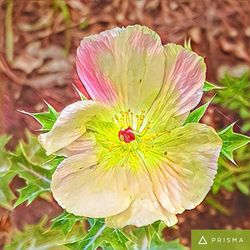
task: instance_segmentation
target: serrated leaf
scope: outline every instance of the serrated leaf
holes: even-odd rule
[[[218,91],[218,93],[214,101],[214,102],[219,104],[227,109],[235,111],[242,119],[243,120],[242,131],[249,131],[250,129],[250,111],[249,113],[250,105],[250,71],[248,70],[240,76],[239,77],[233,76],[229,74],[225,74],[224,76],[220,81],[225,88],[224,90],[220,91]]]
[[[77,223],[84,220],[84,218],[80,216],[76,216],[65,211],[57,217],[52,220],[51,230],[52,229],[56,229],[60,230],[66,235],[70,233],[72,229],[75,225]]]
[[[42,126],[41,131],[47,131],[51,130],[53,126],[57,119],[58,115],[57,111],[49,104],[46,102],[45,102],[48,108],[48,110],[47,112],[35,113],[31,113],[24,111],[19,111],[22,113],[32,116],[35,120],[39,122],[41,126]]]
[[[82,101],[87,100],[87,99],[77,87],[73,84],[73,86],[77,92],[77,93]]]
[[[8,210],[12,210],[13,206],[12,205],[12,201],[16,198],[14,194],[10,188],[9,185],[14,176],[13,175],[12,173],[9,173],[1,177],[0,186],[0,207],[2,207]]]
[[[37,165],[43,165],[47,163],[45,162],[51,161],[56,157],[52,155],[51,156],[47,156],[46,152],[42,146],[40,144],[36,135],[34,135],[28,131],[25,132],[26,137],[26,141],[23,140],[19,141],[19,143],[15,150],[15,154],[20,155],[22,155],[29,163]]]
[[[74,244],[69,244],[66,246],[73,250],[77,249],[88,250],[96,250],[98,247],[109,246],[108,249],[117,250],[115,249],[123,250],[127,250],[126,244],[128,240],[128,239],[122,231],[118,229],[115,229],[107,228],[104,223],[103,220],[99,219],[89,219],[89,220],[91,227],[87,234],[85,235],[81,241],[73,243]]]
[[[5,246],[4,250],[61,250],[65,250],[69,249],[64,244],[72,243],[80,239],[84,233],[82,225],[76,225],[72,230],[71,234],[68,234],[67,237],[59,230],[47,230],[46,226],[47,222],[47,219],[43,219],[41,222],[35,225],[26,225],[23,231],[18,231],[20,232],[15,233],[10,243]]]
[[[250,137],[237,133],[236,134],[233,130],[233,127],[235,123],[233,123],[219,133],[219,135],[223,142],[221,153],[228,159],[235,164],[236,164],[233,157],[233,152],[237,149],[241,147],[242,147],[250,142]]]
[[[11,166],[11,156],[9,152],[5,149],[6,144],[8,143],[11,137],[12,136],[5,135],[1,135],[3,136],[0,136],[0,183],[0,206],[6,209],[11,210],[12,208],[12,202],[15,198],[15,196],[9,186],[10,183],[14,176],[14,174],[10,172],[9,173]]]
[[[40,123],[42,127],[41,130],[43,131],[47,131],[51,130],[56,120],[57,120],[58,114],[54,108],[50,105],[47,103],[46,103],[48,107],[48,112],[39,113],[35,113],[31,115]]]
[[[23,203],[27,201],[27,205],[29,205],[39,196],[43,193],[47,191],[48,193],[50,190],[51,189],[44,190],[46,189],[42,188],[41,187],[36,185],[36,183],[33,185],[30,184],[24,187],[25,188],[18,189],[19,195],[19,196],[14,205],[14,207],[16,207]]]
[[[0,177],[6,174],[10,168],[10,156],[8,152],[6,151],[5,147],[6,145],[9,141],[11,137],[11,136],[6,135],[2,135],[1,137],[0,135]]]
[[[185,120],[185,124],[193,122],[198,123],[203,116],[211,102],[213,98],[213,96],[208,102],[191,112],[188,117],[186,121]]]
[[[206,92],[213,90],[224,89],[224,87],[218,86],[207,81],[206,80],[203,87],[203,91]]]
[[[148,249],[153,250],[187,250],[188,248],[183,245],[178,241],[180,240],[175,240],[167,242],[168,241],[160,240],[154,240],[154,239],[151,241],[150,248]]]
[[[47,156],[44,150],[38,142],[37,138],[29,133],[27,133],[27,143],[21,140],[12,156],[12,165],[10,171],[16,175],[17,175],[25,180],[26,184],[24,188],[18,190],[20,194],[15,204],[16,207],[26,201],[27,201],[29,205],[32,201],[42,194],[50,191],[50,187],[51,177],[56,167],[54,163],[53,164],[51,162],[58,157],[52,156]],[[51,163],[53,166],[49,165]]]

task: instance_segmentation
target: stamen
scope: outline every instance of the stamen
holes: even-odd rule
[[[129,113],[127,112],[125,112],[126,122],[127,127],[131,127],[129,116]]]
[[[145,122],[145,111],[141,111],[140,113],[135,115],[129,108],[127,111],[121,111],[119,115],[115,115],[113,118],[113,120],[117,126],[122,130],[119,131],[128,131],[129,128],[131,130],[129,131],[135,135],[136,134],[138,134],[140,136],[142,136],[146,134],[146,133],[150,128],[150,122],[146,123]],[[125,140],[122,136],[118,138],[122,141],[126,141]]]
[[[133,121],[133,116],[134,116],[133,112],[129,110],[130,121],[131,127],[133,127],[134,119]]]
[[[141,132],[141,134],[143,137],[146,133],[151,127],[150,126],[151,122],[149,121],[147,126],[145,127],[144,128]]]

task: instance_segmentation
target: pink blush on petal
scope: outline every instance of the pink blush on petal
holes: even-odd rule
[[[92,99],[100,101],[106,104],[113,103],[117,100],[117,95],[115,90],[111,83],[108,81],[98,69],[99,68],[96,64],[98,59],[98,55],[104,51],[104,53],[107,49],[107,43],[104,39],[100,42],[93,42],[88,43],[87,41],[80,46],[77,51],[77,57],[76,62],[78,75],[86,89]]]

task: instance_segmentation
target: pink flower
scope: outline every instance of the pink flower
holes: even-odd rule
[[[162,219],[169,227],[177,222],[176,214],[181,213],[186,209],[191,209],[200,204],[210,189],[217,170],[217,162],[221,147],[221,141],[214,129],[203,124],[191,123],[184,126],[185,119],[201,99],[206,69],[203,58],[179,45],[169,44],[162,46],[159,36],[147,27],[136,25],[123,28],[116,28],[83,39],[77,51],[77,72],[92,100],[80,101],[70,105],[63,110],[51,131],[40,136],[40,141],[49,153],[61,154],[67,157],[58,167],[52,178],[52,192],[59,204],[69,212],[79,215],[91,217],[105,217],[107,225],[111,227],[122,227],[128,225],[143,226]]]

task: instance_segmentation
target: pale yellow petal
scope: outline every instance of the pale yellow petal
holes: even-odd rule
[[[107,226],[114,228],[121,228],[127,225],[134,225],[138,227],[145,226],[153,223],[159,220],[165,221],[166,225],[171,226],[177,223],[177,219],[175,215],[170,213],[164,209],[158,201],[153,191],[153,186],[148,174],[146,170],[141,169],[141,170],[134,172],[130,172],[127,174],[130,184],[131,196],[133,200],[129,208],[123,212],[114,216],[106,218],[106,222]]]
[[[71,213],[82,216],[100,218],[114,215],[119,213],[128,208],[131,202],[130,194],[128,190],[129,186],[126,177],[126,172],[124,168],[104,169],[99,165],[100,163],[97,159],[97,153],[93,148],[93,153],[86,152],[83,154],[75,155],[63,161],[52,176],[52,182],[51,187],[53,195],[59,205]]]
[[[105,109],[98,103],[91,100],[87,100],[85,101],[79,101],[68,106],[61,112],[58,118],[50,132],[39,135],[39,141],[46,150],[47,154],[51,154],[70,144],[77,139],[86,132],[86,123],[91,120],[92,117],[101,112]]]
[[[158,143],[161,140],[164,159],[163,163],[159,167],[152,168],[150,173],[156,195],[162,206],[171,213],[180,213],[187,209],[192,209],[201,203],[210,189],[217,171],[217,163],[221,148],[222,143],[219,137],[213,128],[209,127],[204,124],[191,123],[183,127],[178,128],[158,139]]]
[[[76,140],[70,144],[56,152],[57,155],[61,155],[67,157],[69,157],[77,154],[86,153],[90,153],[96,145],[96,140],[94,134],[91,132],[86,132],[80,137]]]

